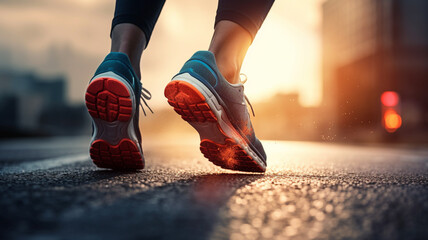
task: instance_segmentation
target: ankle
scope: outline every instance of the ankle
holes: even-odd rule
[[[140,69],[140,62],[142,53],[145,47],[147,42],[144,34],[141,29],[136,26],[132,24],[125,23],[123,24],[119,24],[114,27],[112,34],[111,52],[120,52],[126,54],[129,58],[133,69],[139,78],[141,78]]]
[[[252,41],[251,35],[241,26],[231,21],[223,20],[216,24],[215,30],[210,44],[209,49],[215,56],[218,68],[227,81],[231,83],[239,83],[240,81],[239,77],[240,69],[247,51]]]
[[[234,84],[238,83],[240,82],[239,78],[240,72],[241,65],[240,67],[239,61],[234,61],[229,58],[219,57],[215,54],[218,69],[222,75],[229,83]]]

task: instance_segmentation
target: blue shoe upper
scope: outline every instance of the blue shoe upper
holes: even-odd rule
[[[138,77],[133,69],[129,58],[126,54],[118,52],[112,52],[107,55],[101,64],[100,64],[95,73],[94,76],[111,71],[125,79],[132,87],[135,97],[136,106],[135,113],[133,120],[135,131],[139,141],[141,147],[141,136],[139,128],[139,110],[142,87],[141,83]]]
[[[233,125],[244,139],[246,139],[250,147],[266,162],[266,154],[260,141],[256,138],[254,130],[251,123],[250,117],[244,97],[244,88],[243,84],[231,84],[223,77],[218,68],[213,53],[206,51],[197,51],[184,65],[178,74],[188,73],[197,79],[210,89],[213,93],[218,101],[222,106],[224,108],[229,119]]]
[[[128,82],[132,87],[136,96],[140,100],[141,90],[141,84],[139,79],[133,69],[128,56],[126,54],[118,52],[112,52],[107,55],[103,61],[99,66],[96,71],[94,75],[95,76],[99,74],[111,71],[119,75],[128,81]]]

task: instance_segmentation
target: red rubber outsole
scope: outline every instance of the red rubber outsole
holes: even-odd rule
[[[173,81],[168,84],[165,89],[165,95],[168,99],[168,102],[174,109],[180,116],[181,114],[182,119],[189,122],[217,122],[217,118],[210,108],[203,95],[189,83],[180,81]]]
[[[200,150],[206,158],[214,164],[223,168],[227,169],[251,172],[264,172],[265,170],[233,139],[226,135],[218,123],[218,119],[210,107],[202,93],[191,84],[187,82],[178,80],[174,80],[167,85],[164,92],[165,97],[167,98],[169,103],[179,115],[181,115],[182,119],[188,122],[196,122],[200,123],[213,122],[217,123],[217,127],[224,136],[225,144],[217,143],[209,139],[203,139],[200,144]]]
[[[92,143],[90,149],[90,155],[95,165],[101,168],[122,169],[144,169],[144,163],[142,157],[138,148],[132,140],[128,139],[123,139],[116,145],[112,145],[103,140],[97,140]]]
[[[130,121],[132,114],[132,101],[130,93],[126,85],[119,80],[113,78],[103,77],[92,80],[88,87],[85,96],[86,104],[88,111],[92,118],[100,119],[110,123],[116,121],[125,122]],[[95,165],[100,168],[121,169],[144,169],[144,161],[138,147],[131,139],[123,138],[117,145],[113,145],[102,139],[98,139],[92,142],[90,149],[90,156]]]
[[[200,144],[200,150],[206,158],[214,164],[223,168],[228,169],[241,171],[252,172],[265,172],[265,170],[258,165],[247,153],[244,149],[231,138],[226,138],[225,144],[216,143],[211,140],[207,139],[203,139]]]
[[[96,79],[91,82],[88,87],[85,96],[86,104],[89,114],[94,118],[98,118],[108,122],[118,121],[125,122],[130,120],[132,113],[132,100],[128,89],[125,84],[118,80],[113,78],[109,78],[105,77]]]

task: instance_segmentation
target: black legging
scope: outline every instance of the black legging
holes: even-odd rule
[[[218,5],[217,14],[215,20],[215,24],[222,20],[227,20],[232,21],[240,25],[250,33],[253,39],[261,26],[271,7],[274,1],[275,0],[219,0]],[[111,30],[118,24],[123,23],[131,23],[139,27],[144,32],[148,44],[152,33],[165,1],[166,0],[117,0],[114,17]]]

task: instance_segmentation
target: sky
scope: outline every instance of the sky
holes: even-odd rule
[[[83,102],[84,90],[95,69],[109,51],[110,47],[110,26],[114,8],[114,1],[96,0],[0,0],[0,68],[10,68],[25,71],[32,71],[45,76],[62,75],[68,79],[68,99],[75,104]],[[300,103],[306,106],[318,105],[321,101],[321,7],[323,0],[277,0],[271,10],[248,52],[241,70],[248,78],[245,88],[246,94],[252,102],[268,101],[274,94],[296,92],[300,94]],[[213,0],[167,0],[148,46],[143,55],[141,64],[143,86],[150,90],[154,96],[149,105],[156,107],[167,107],[163,91],[164,87],[182,65],[196,50],[207,50],[212,35],[217,1]]]

